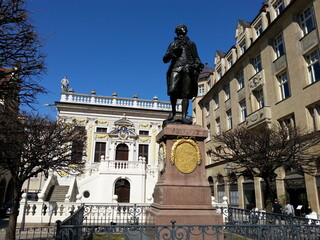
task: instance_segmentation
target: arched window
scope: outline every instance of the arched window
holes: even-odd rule
[[[118,197],[118,202],[130,202],[130,184],[128,180],[124,179],[119,179],[115,184],[115,195],[119,196]]]
[[[114,160],[121,160],[128,161],[128,156],[129,150],[127,145],[125,144],[119,144],[116,148],[116,159]]]

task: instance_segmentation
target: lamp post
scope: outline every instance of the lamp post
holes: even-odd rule
[[[233,167],[229,165],[229,164],[228,162],[224,168],[224,170],[226,174],[226,176],[229,176],[232,172],[234,169]]]

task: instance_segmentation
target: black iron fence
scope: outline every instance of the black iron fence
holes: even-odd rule
[[[94,240],[98,239],[121,240],[193,240],[202,240],[225,239],[232,240],[245,239],[280,240],[320,239],[320,222],[317,220],[291,216],[282,214],[277,214],[233,208],[222,208],[218,209],[221,214],[225,215],[226,222],[225,225],[209,225],[201,226],[197,225],[179,226],[172,220],[172,225],[164,226],[157,226],[149,225],[145,213],[149,206],[125,205],[111,205],[105,206],[87,205],[80,208],[63,222],[58,221],[57,226],[26,228],[24,230],[18,229],[17,234],[17,239],[22,240],[28,239],[69,240]]]
[[[105,226],[63,226],[60,231],[61,240],[76,240],[80,239],[75,237],[77,232],[81,229],[82,233],[81,239],[89,240],[100,239],[147,240],[222,240],[226,239],[231,240],[250,240],[254,239],[265,240],[302,240],[306,239],[311,240],[319,240],[320,236],[320,226],[304,225],[298,225],[294,227],[291,225],[223,225],[196,225],[180,226],[172,224],[167,226],[140,226],[136,225],[118,226],[113,225]]]
[[[75,227],[73,233],[73,239],[80,239],[82,232],[81,228],[77,228],[77,226],[81,226],[83,224],[84,214],[84,206],[81,206],[75,213],[71,212],[71,215],[63,221],[57,221],[56,232],[56,240],[60,240],[62,239],[61,232],[61,228],[63,228],[65,226],[71,226]]]

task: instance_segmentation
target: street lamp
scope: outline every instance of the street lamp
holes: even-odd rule
[[[226,176],[228,176],[233,172],[234,168],[233,167],[229,165],[229,164],[228,162],[224,168],[224,170],[226,174]]]

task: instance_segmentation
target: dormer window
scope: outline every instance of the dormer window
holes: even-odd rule
[[[241,49],[241,54],[242,54],[247,50],[245,42],[245,40],[243,40],[243,41],[239,43],[240,51]]]
[[[255,32],[257,37],[259,37],[262,33],[263,32],[262,28],[262,24],[260,21],[255,27]]]
[[[273,6],[275,11],[276,17],[280,15],[283,11],[284,9],[284,5],[283,0],[280,0],[276,2]]]

